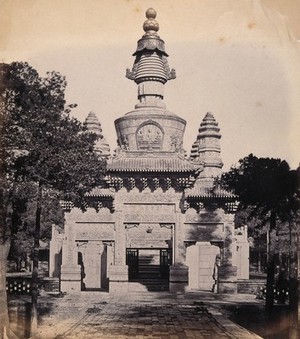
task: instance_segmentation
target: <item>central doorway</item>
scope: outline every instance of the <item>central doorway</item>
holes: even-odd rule
[[[168,248],[137,248],[135,249],[131,248],[126,250],[126,265],[128,265],[129,277],[129,281],[141,281],[139,282],[150,280],[162,280],[169,281],[169,269],[172,264],[172,250]]]

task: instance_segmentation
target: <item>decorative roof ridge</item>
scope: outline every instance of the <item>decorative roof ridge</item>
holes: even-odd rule
[[[137,154],[141,156],[138,158],[145,159],[177,159],[177,158],[183,161],[191,163],[193,165],[204,165],[204,162],[199,160],[200,159],[191,159],[186,156],[184,149],[180,152],[172,151],[167,151],[161,150],[157,151],[141,150],[132,150],[118,149],[118,151],[115,155],[108,160],[108,162],[111,162],[115,160],[122,159],[133,159],[137,158]]]
[[[191,199],[200,198],[224,198],[233,199],[237,200],[237,196],[235,194],[220,187],[215,187],[212,185],[206,186],[208,185],[201,185],[201,178],[194,186],[194,187],[186,189],[185,193],[187,198],[193,198]]]
[[[124,155],[117,157],[112,158],[108,160],[107,165],[107,171],[130,172],[140,172],[144,171],[157,172],[193,172],[198,175],[204,168],[203,164],[199,162],[193,162],[177,153],[173,153],[173,156],[150,156],[140,157],[136,156],[126,157],[126,151],[124,151],[125,157]],[[165,152],[169,154],[171,153]]]

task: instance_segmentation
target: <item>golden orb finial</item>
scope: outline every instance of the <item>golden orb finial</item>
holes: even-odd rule
[[[155,10],[153,8],[149,8],[146,12],[146,16],[147,20],[145,22],[144,21],[143,28],[147,35],[151,35],[154,34],[154,36],[159,29],[159,25],[158,23],[155,19],[157,14]]]
[[[149,19],[155,19],[157,14],[155,10],[153,8],[149,8],[148,10],[147,8],[146,14],[146,18]]]

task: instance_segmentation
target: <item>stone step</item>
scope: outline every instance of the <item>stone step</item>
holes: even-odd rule
[[[163,278],[158,274],[154,274],[156,275],[152,274],[146,273],[143,274],[139,273],[139,280],[150,280],[154,281],[158,279],[159,279]]]
[[[148,291],[152,292],[167,291],[169,290],[169,284],[168,280],[164,279],[144,278],[139,278],[139,279],[135,281],[129,282],[129,291],[132,292],[144,292]]]
[[[159,274],[161,270],[159,269],[148,268],[144,268],[140,269],[140,267],[138,271],[141,272],[153,272],[155,274]]]

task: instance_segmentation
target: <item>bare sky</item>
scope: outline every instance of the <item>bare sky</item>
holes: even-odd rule
[[[158,11],[157,20],[160,25],[159,35],[166,43],[170,66],[176,69],[177,78],[165,85],[165,100],[168,109],[187,120],[184,147],[189,153],[201,121],[207,111],[211,111],[219,123],[222,135],[222,156],[226,169],[251,152],[258,156],[279,157],[288,161],[293,169],[298,166],[300,159],[300,42],[300,0],[137,0],[0,0],[1,15],[0,44],[2,61],[27,61],[43,75],[48,71],[56,70],[67,76],[68,83],[67,96],[68,103],[77,103],[78,107],[73,114],[82,121],[91,109],[96,113],[102,125],[104,134],[113,150],[117,146],[113,120],[132,110],[136,102],[137,90],[135,83],[125,78],[125,71],[132,66],[134,59],[131,54],[135,51],[137,41],[143,34],[142,26],[147,8],[152,7]]]

